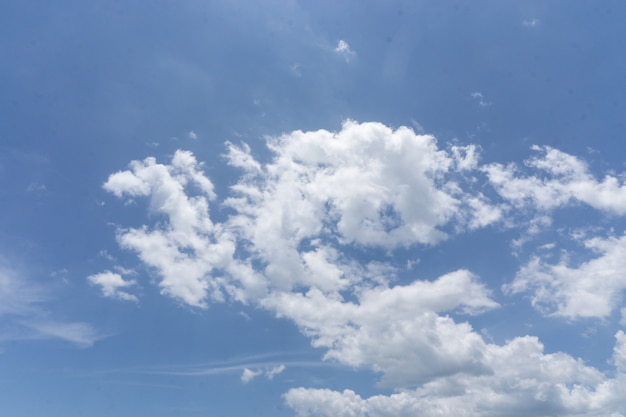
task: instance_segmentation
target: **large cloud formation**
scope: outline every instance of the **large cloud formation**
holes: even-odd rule
[[[378,372],[381,385],[397,389],[395,394],[363,398],[351,390],[295,388],[285,393],[285,400],[300,416],[411,416],[415,415],[484,416],[550,415],[555,416],[621,416],[624,408],[626,336],[618,331],[613,358],[615,372],[611,377],[564,353],[545,353],[542,343],[533,336],[521,336],[500,344],[488,343],[467,321],[459,321],[500,307],[481,278],[464,269],[450,271],[441,276],[398,283],[396,267],[381,258],[365,261],[364,253],[390,253],[401,248],[434,246],[457,235],[489,226],[511,227],[505,216],[521,208],[538,216],[547,216],[554,210],[579,202],[616,216],[626,213],[624,186],[612,175],[596,181],[582,160],[551,148],[535,148],[543,154],[526,162],[527,175],[516,165],[480,164],[476,145],[440,147],[433,136],[418,135],[405,126],[394,130],[382,124],[346,122],[340,131],[293,132],[267,141],[272,157],[266,164],[256,160],[247,145],[227,143],[227,163],[243,173],[220,204],[231,210],[227,219],[219,224],[211,220],[209,206],[217,201],[212,184],[191,152],[177,151],[167,166],[152,158],[132,162],[129,169],[111,175],[103,187],[121,199],[148,198],[154,221],[138,228],[119,228],[119,246],[133,251],[155,272],[163,293],[189,305],[205,309],[210,300],[249,303],[294,321],[314,346],[325,349],[325,359]],[[595,236],[584,243],[599,256],[577,266],[550,263],[539,255],[527,262],[504,288],[507,294],[530,293],[533,304],[543,313],[569,317],[605,317],[620,307],[619,299],[624,289],[624,238]],[[128,283],[100,274],[89,278],[111,296]]]

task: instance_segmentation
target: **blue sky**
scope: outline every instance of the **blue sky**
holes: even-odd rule
[[[626,6],[622,1],[481,2],[325,1],[223,1],[131,2],[6,2],[0,6],[0,409],[6,416],[414,416],[626,416],[626,304],[626,199],[624,145],[626,62]]]

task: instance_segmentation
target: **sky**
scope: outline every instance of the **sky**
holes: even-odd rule
[[[37,1],[0,3],[0,416],[35,416],[263,416],[626,417],[626,142],[624,136],[626,113],[626,4],[622,1],[406,1],[184,0],[178,1]]]

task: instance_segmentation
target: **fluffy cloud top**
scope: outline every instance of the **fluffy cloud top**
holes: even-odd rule
[[[482,416],[552,415],[557,416],[621,416],[621,396],[626,387],[623,332],[617,334],[613,361],[617,372],[611,377],[564,353],[547,353],[537,338],[525,335],[500,344],[487,343],[460,315],[470,317],[500,307],[489,288],[473,273],[462,268],[434,279],[396,283],[396,267],[384,261],[364,260],[366,252],[391,253],[397,249],[436,245],[451,237],[497,223],[520,208],[530,211],[536,225],[553,210],[578,202],[615,215],[626,214],[626,191],[613,175],[597,181],[582,160],[551,148],[534,148],[542,154],[525,162],[532,174],[523,175],[515,165],[479,164],[478,148],[472,145],[441,148],[433,136],[419,135],[405,127],[394,130],[379,123],[347,122],[337,131],[292,132],[268,141],[271,157],[267,163],[257,162],[248,146],[227,143],[227,162],[243,172],[222,203],[232,211],[223,223],[212,222],[208,204],[216,199],[212,185],[191,153],[178,150],[169,165],[159,163],[153,158],[132,162],[128,170],[112,174],[103,187],[120,198],[148,198],[155,223],[136,228],[120,228],[117,239],[122,247],[136,252],[141,260],[156,272],[162,292],[194,307],[206,307],[209,300],[232,300],[252,304],[293,321],[315,346],[325,350],[324,359],[378,372],[381,384],[397,390],[395,394],[363,398],[352,391],[294,388],[285,395],[286,402],[302,416],[411,416],[415,415]],[[540,255],[521,268],[513,281],[504,287],[508,295],[531,291],[533,303],[548,313],[568,317],[606,317],[619,307],[620,296],[626,286],[623,276],[626,242],[625,238],[589,238],[584,244],[599,256],[575,267],[566,262],[549,263]],[[117,294],[130,283],[110,272],[90,277],[109,294]],[[264,372],[269,379],[285,368],[268,370],[244,369],[241,379],[246,383]]]
[[[294,132],[271,141],[269,145],[276,158],[262,170],[249,153],[249,148],[238,148],[230,143],[228,156],[231,164],[245,169],[247,174],[232,190],[241,197],[229,200],[232,208],[262,223],[265,232],[289,234],[296,240],[323,234],[337,236],[340,243],[391,248],[419,243],[435,244],[448,236],[441,228],[452,221],[485,225],[498,219],[498,215],[491,212],[481,194],[469,195],[461,191],[456,181],[466,179],[468,171],[476,165],[476,147],[454,147],[451,152],[439,149],[434,136],[416,135],[412,130],[403,127],[394,131],[383,124],[346,122],[340,132],[334,133],[322,130],[313,132]],[[271,221],[279,221],[281,227],[277,229]],[[487,218],[476,219],[479,215]],[[238,218],[243,224],[245,219]]]
[[[207,307],[206,298],[209,293],[216,299],[221,299],[219,279],[210,275],[214,270],[226,268],[231,261],[235,249],[233,239],[220,225],[214,225],[209,216],[209,201],[215,197],[211,181],[200,171],[200,167],[191,152],[177,151],[170,165],[158,164],[154,158],[148,158],[143,161],[135,161],[130,164],[130,169],[111,175],[103,188],[119,197],[149,196],[151,210],[154,214],[165,216],[166,220],[163,226],[119,229],[118,240],[122,247],[137,252],[142,261],[157,271],[161,280],[160,285],[164,294],[170,295],[192,306]],[[187,195],[195,191],[196,195]]]

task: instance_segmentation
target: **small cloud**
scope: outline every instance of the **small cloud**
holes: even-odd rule
[[[262,374],[262,372],[260,371],[255,371],[251,370],[248,368],[244,368],[241,378],[241,381],[245,384],[249,382],[258,376]]]
[[[193,131],[189,131],[188,133],[188,137],[193,140],[197,140],[198,138],[198,134]]]
[[[418,258],[414,258],[416,259],[409,259],[407,260],[406,269],[408,271],[412,270],[414,266],[419,264],[420,263],[420,259]]]
[[[622,308],[620,311],[621,315],[620,325],[626,328],[626,308]]]
[[[53,271],[50,273],[50,277],[60,279],[65,285],[69,285],[70,283],[69,279],[67,278],[68,272],[69,271],[65,268],[59,270]]]
[[[260,369],[252,370],[248,368],[244,368],[243,372],[241,376],[241,380],[244,384],[250,382],[255,378],[263,374],[268,380],[273,380],[274,376],[275,376],[283,372],[287,367],[283,364],[270,368],[266,368],[264,371]]]
[[[535,27],[540,24],[540,20],[535,18],[530,18],[532,19],[527,19],[522,21],[523,26],[528,27]]]
[[[115,262],[115,258],[105,249],[99,251],[99,256],[100,256],[108,260],[108,261]]]
[[[68,270],[67,268],[61,268],[63,269],[56,270],[51,272],[51,277],[63,276],[67,275],[69,271]]]
[[[334,50],[337,54],[341,56],[348,62],[356,56],[356,53],[352,50],[347,42],[343,40],[339,40],[337,46]]]
[[[301,65],[297,63],[290,66],[290,70],[293,75],[297,77],[301,77],[302,75],[301,71],[300,70]]]
[[[555,248],[556,246],[556,245],[553,241],[552,243],[548,243],[540,246],[539,249],[547,250],[551,250]]]
[[[121,275],[136,275],[137,273],[134,269],[128,268],[126,268],[120,265],[115,265],[113,268],[115,271]]]
[[[44,192],[47,190],[46,186],[44,184],[37,182],[33,182],[27,187],[27,191],[30,192],[35,193],[40,192],[38,193]]]
[[[279,374],[285,370],[286,369],[285,365],[282,364],[278,366],[271,369],[267,371],[266,372],[265,374],[268,379],[271,380],[273,379],[275,375]]]
[[[470,94],[471,98],[475,100],[481,108],[485,108],[491,105],[492,105],[492,103],[485,100],[483,94],[480,92],[474,92]]]
[[[101,287],[102,293],[105,297],[129,301],[138,302],[138,298],[135,296],[119,289],[127,287],[137,284],[135,281],[125,281],[120,274],[109,271],[106,271],[102,273],[91,275],[86,279],[93,285],[97,285]]]

